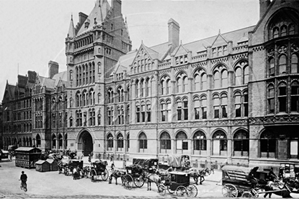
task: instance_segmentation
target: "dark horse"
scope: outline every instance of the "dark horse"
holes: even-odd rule
[[[122,183],[123,185],[123,176],[126,175],[126,171],[124,170],[122,170],[114,169],[109,177],[108,183],[111,184],[112,182],[112,178],[116,179],[115,180],[116,186],[117,184],[117,179],[120,178],[121,178]]]

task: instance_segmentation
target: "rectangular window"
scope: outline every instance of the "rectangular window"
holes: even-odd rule
[[[207,119],[207,108],[206,107],[202,107],[202,119]]]
[[[214,118],[219,118],[219,107],[214,107]]]
[[[200,119],[200,108],[198,107],[196,108],[194,108],[195,115],[195,119]]]
[[[237,105],[235,105],[235,109],[236,117],[241,117],[241,105],[239,104]]]

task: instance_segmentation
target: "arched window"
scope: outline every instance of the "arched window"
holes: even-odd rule
[[[207,142],[205,134],[201,131],[198,131],[194,134],[193,139],[193,146],[194,150],[199,151],[203,151],[207,150]]]
[[[204,72],[201,76],[201,86],[202,90],[206,90],[207,88],[207,76]]]
[[[227,70],[223,70],[222,72],[221,79],[221,84],[222,88],[224,88],[228,86],[228,74]]]
[[[61,149],[62,149],[63,145],[63,139],[61,134],[59,134],[58,140],[59,140],[58,144],[58,148]]]
[[[274,58],[271,58],[269,61],[269,77],[276,75],[275,74],[275,62]]]
[[[145,84],[145,90],[146,88],[145,95],[146,97],[150,96],[150,80],[151,79],[147,78]]]
[[[225,133],[219,130],[215,132],[212,138],[213,138],[213,155],[226,155],[227,153],[227,138]]]
[[[299,112],[299,86],[298,82],[294,81],[291,85],[291,111]]]
[[[52,149],[56,149],[56,137],[53,133],[52,138]]]
[[[138,97],[144,97],[145,86],[144,83],[144,79],[141,79],[140,84],[140,96]]]
[[[176,109],[177,107],[177,120],[180,121],[182,120],[182,110],[183,106],[181,101],[179,98],[176,102],[176,107],[177,105]]]
[[[290,24],[289,27],[289,35],[294,35],[295,33],[295,25],[294,24]]]
[[[136,80],[135,85],[135,97],[138,98],[139,98],[140,94],[139,92],[140,92],[139,82],[140,81]]]
[[[146,103],[146,122],[151,122],[151,103],[152,102],[148,101]]]
[[[287,88],[285,83],[280,83],[278,87],[278,96],[279,108],[279,112],[287,112]]]
[[[139,136],[139,146],[140,152],[142,151],[143,153],[146,148],[147,150],[147,137],[145,133],[143,131]]]
[[[183,132],[181,131],[177,133],[176,138],[176,149],[180,151],[184,150],[188,150],[188,144],[187,135]]]
[[[299,69],[298,56],[295,54],[293,54],[291,58],[291,73],[299,73]]]
[[[247,84],[249,81],[249,68],[250,67],[246,66],[245,65],[243,73],[244,79],[244,84]]]
[[[287,65],[287,57],[285,55],[281,55],[279,59],[279,61],[278,70],[279,74],[283,74],[286,73]]]
[[[247,90],[243,92],[243,108],[244,108],[243,112],[244,116],[248,116],[248,91]]]
[[[124,144],[124,139],[122,134],[120,132],[117,137],[117,149],[125,147],[123,146]]]
[[[281,35],[282,37],[287,35],[287,28],[284,24],[281,28]]]
[[[182,92],[188,92],[188,80],[187,76],[184,76],[182,80]]]
[[[260,153],[261,157],[268,158],[275,158],[276,156],[277,140],[274,133],[269,131],[265,131],[261,134],[260,139]]]
[[[240,130],[236,132],[234,136],[234,156],[248,156],[249,154],[249,136],[248,132],[247,132],[243,130]]]
[[[279,28],[275,27],[273,30],[273,38],[275,38],[279,37]]]
[[[165,132],[163,132],[160,137],[160,146],[161,152],[166,151],[166,150],[171,149],[171,139],[169,133]]]
[[[267,93],[268,107],[268,113],[274,113],[275,111],[275,90],[273,85],[269,85],[267,89]]]
[[[220,88],[220,73],[217,71],[215,72],[213,78],[214,76],[214,88]]]
[[[194,79],[194,90],[196,91],[200,91],[201,90],[200,83],[200,75],[199,74],[195,74]]]
[[[182,78],[181,77],[177,77],[176,82],[176,88],[177,88],[176,92],[178,93],[182,92]]]
[[[111,133],[110,132],[107,136],[107,150],[113,150],[113,141],[114,143],[113,137]]]
[[[167,79],[166,82],[166,94],[170,94],[171,92],[171,86],[170,79]]]
[[[238,67],[237,69],[236,67],[235,74],[235,85],[238,86],[242,84],[242,71],[240,67]]]

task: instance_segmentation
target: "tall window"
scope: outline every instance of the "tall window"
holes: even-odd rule
[[[294,81],[293,83],[292,81],[291,88],[291,111],[299,112],[299,86],[298,82]]]
[[[177,102],[177,120],[180,121],[182,120],[182,103],[180,99],[178,99]]]
[[[286,73],[287,65],[287,57],[285,55],[281,55],[279,59],[279,61],[278,70],[279,74],[283,74]]]
[[[207,119],[207,103],[206,96],[202,96],[201,99],[201,115],[202,119]]]
[[[41,147],[41,139],[39,135],[40,134],[37,134],[36,139],[36,147]]]
[[[146,120],[147,122],[151,122],[151,103],[148,101],[146,105],[146,110],[147,108],[146,113]]]
[[[275,90],[273,85],[272,84],[268,86],[267,92],[268,108],[268,113],[274,113],[275,111]]]
[[[179,93],[186,92],[187,90],[188,84],[187,75],[183,72],[179,74],[178,74],[176,78],[176,89],[177,93]]]
[[[214,88],[220,88],[220,73],[217,71],[215,72],[213,78],[214,76]]]
[[[188,142],[186,134],[184,132],[180,131],[181,132],[177,133],[176,138],[176,149],[179,150],[188,150]]]
[[[171,86],[170,79],[167,79],[166,82],[166,94],[170,94],[171,92]]]
[[[227,70],[223,70],[221,74],[221,84],[222,88],[229,86],[228,85],[228,74]]]
[[[201,76],[201,88],[202,90],[206,90],[207,88],[207,76],[204,72]]]
[[[248,156],[249,154],[249,135],[246,131],[242,130],[239,130],[239,131],[235,133],[234,138],[234,156]]]
[[[244,115],[244,116],[248,116],[248,91],[244,91],[243,94],[243,101],[244,113],[243,111]]]
[[[136,104],[136,122],[139,123],[140,121],[140,117],[141,111],[139,103],[137,106]]]
[[[200,83],[200,75],[199,74],[195,74],[194,79],[194,90],[196,91],[200,91],[201,90]]]
[[[145,150],[143,149],[147,149],[147,137],[145,133],[143,131],[139,136],[139,146],[140,152],[143,151]]]
[[[243,72],[244,80],[244,84],[247,84],[249,81],[249,67],[247,66],[245,66]]]
[[[240,85],[242,84],[242,71],[240,67],[238,67],[237,69],[236,67],[235,74],[235,85],[239,86]]]
[[[63,145],[63,139],[61,134],[59,134],[58,141],[58,148],[61,149],[62,149]]]
[[[55,149],[56,149],[56,137],[53,133],[52,138],[52,148]]]
[[[200,119],[200,101],[198,97],[197,96],[194,100],[194,119]]]
[[[205,134],[201,131],[198,131],[194,134],[193,139],[194,150],[198,150],[200,151],[207,150],[207,142]]]
[[[149,78],[148,77],[145,83],[146,90],[145,95],[146,97],[150,96],[150,95],[151,91],[150,93],[151,89],[150,84],[151,82]]]
[[[139,97],[144,97],[144,89],[145,91],[144,79],[141,79],[140,84],[140,93]]]
[[[271,58],[269,61],[269,77],[276,75],[275,74],[275,62],[274,58]]]
[[[226,155],[227,149],[227,138],[224,132],[223,132],[219,130],[220,131],[215,132],[213,136],[213,155]]]
[[[161,153],[164,149],[165,150],[171,149],[171,140],[170,136],[167,132],[163,132],[160,137],[160,143]]]
[[[221,106],[222,114],[222,118],[227,118],[227,95],[226,94],[222,94],[221,97]]]
[[[264,131],[261,135],[260,140],[260,153],[261,157],[270,158],[275,158],[276,156],[277,140],[273,132],[268,131]]]
[[[124,142],[123,136],[120,132],[117,137],[117,146],[118,150],[119,148],[123,148]]]
[[[278,96],[279,108],[279,112],[287,112],[287,88],[285,83],[281,83],[280,85],[279,83],[278,92]]]
[[[111,133],[109,133],[107,137],[107,150],[112,150],[113,148],[113,141],[114,143],[113,137]]]
[[[299,69],[298,56],[295,54],[293,54],[291,58],[291,73],[299,73]]]
[[[188,120],[188,99],[184,98],[186,99],[183,99],[183,106],[184,120]]]
[[[213,104],[214,114],[214,118],[219,118],[219,110],[220,106],[219,108],[220,104],[220,101],[218,95],[214,95],[213,98]]]
[[[240,93],[236,93],[234,94],[235,106],[235,117],[241,117],[241,95]]]

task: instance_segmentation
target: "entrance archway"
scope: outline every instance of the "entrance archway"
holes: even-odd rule
[[[82,132],[79,138],[78,143],[78,150],[81,150],[84,156],[88,156],[93,150],[93,140],[89,132],[87,131],[83,131],[85,132]]]

